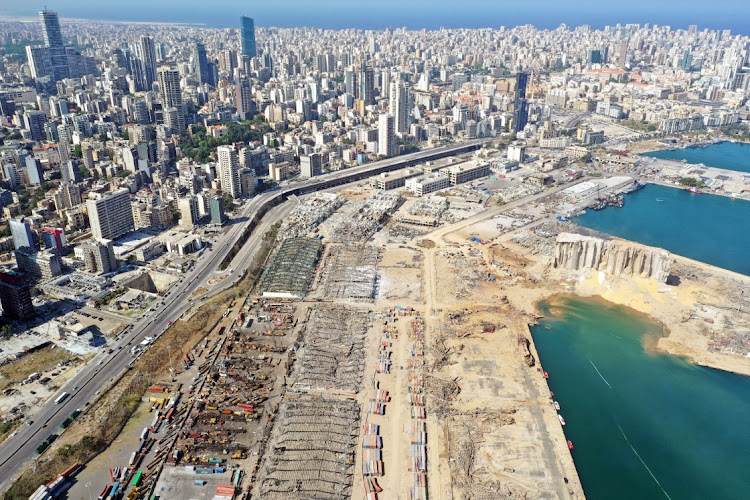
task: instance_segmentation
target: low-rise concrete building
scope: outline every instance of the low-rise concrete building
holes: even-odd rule
[[[425,176],[421,176],[408,179],[405,184],[406,189],[418,196],[422,196],[436,191],[450,187],[450,180],[447,176],[436,174],[438,175]]]

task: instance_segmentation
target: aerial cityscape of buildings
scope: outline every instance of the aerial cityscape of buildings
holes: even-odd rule
[[[238,293],[212,328],[204,347],[173,356],[182,346],[168,345],[170,382],[156,386],[168,396],[159,398],[152,432],[175,447],[167,455],[149,454],[145,432],[138,457],[208,468],[208,459],[190,462],[191,447],[226,435],[172,430],[174,411],[212,428],[218,418],[251,420],[255,399],[216,402],[221,387],[199,404],[219,415],[201,421],[176,387],[215,384],[233,377],[238,395],[252,385],[280,398],[288,379],[301,408],[311,392],[334,389],[330,400],[314,409],[322,415],[358,413],[341,393],[357,394],[362,377],[365,327],[346,307],[398,285],[374,277],[379,264],[406,270],[420,265],[424,256],[382,258],[388,251],[417,251],[449,259],[456,275],[480,261],[491,269],[470,278],[483,282],[538,279],[483,256],[502,234],[553,216],[560,225],[587,207],[614,206],[636,177],[747,198],[749,178],[684,170],[685,164],[643,164],[634,145],[653,142],[662,147],[727,137],[750,139],[750,36],[689,26],[688,30],[653,24],[619,24],[596,30],[587,25],[543,30],[530,25],[492,29],[381,30],[260,27],[252,17],[237,14],[237,28],[223,29],[175,24],[124,23],[65,19],[45,7],[35,22],[0,19],[0,298],[4,339],[46,330],[49,337],[15,351],[43,349],[49,340],[90,359],[107,348],[113,368],[91,379],[113,382],[116,368],[125,370],[192,307],[250,277],[261,292],[255,300]],[[246,484],[232,471],[233,488],[263,498],[298,498],[276,484],[292,483],[279,470],[288,451],[276,432],[268,442],[277,412],[292,423],[294,407],[287,400],[252,416],[256,448],[211,447],[215,469],[232,457],[258,483]],[[422,364],[399,361],[408,378],[411,422],[399,431],[412,434],[408,499],[427,499],[427,471],[425,437]],[[425,333],[437,328],[411,307],[388,305],[361,315],[383,327],[377,374],[390,374],[391,360],[382,354],[400,334],[409,340],[411,358],[422,359]],[[340,423],[347,442],[320,448],[332,463],[348,453],[350,434],[359,440],[358,471],[365,479],[368,500],[383,490],[372,477],[382,477],[380,447],[362,443],[378,425],[356,421],[364,436]],[[479,250],[426,245],[418,238],[486,212],[492,214],[493,239],[461,232]],[[317,498],[352,498],[351,461],[326,475],[331,491]],[[305,345],[294,379],[288,353],[297,351],[290,334],[302,317],[315,341]],[[426,272],[403,281],[425,283],[417,302],[433,317],[443,310]],[[327,360],[324,343],[349,348],[333,367],[311,368],[311,345]],[[521,244],[534,256],[558,234],[539,224]],[[135,458],[108,482],[128,477],[136,494],[145,495]],[[238,369],[237,353],[258,348],[260,329],[269,354]],[[567,270],[593,269],[590,248],[575,238],[585,257]],[[40,433],[50,420],[19,416],[15,420]],[[302,315],[306,294],[331,308]],[[277,369],[268,379],[241,379],[240,371]],[[114,321],[111,331],[81,323],[99,314],[98,322]],[[196,377],[176,382],[173,360]],[[629,273],[651,279],[660,272],[624,266]],[[466,308],[445,324],[455,329],[472,311]],[[29,459],[19,450],[0,475]],[[41,484],[37,498],[56,498],[52,484]],[[391,400],[377,388],[370,409]],[[285,421],[291,432],[321,432],[316,423],[302,431]],[[143,481],[155,489],[160,476],[147,473]],[[365,243],[386,232],[389,239],[376,246]],[[299,381],[330,376],[329,385]],[[224,323],[234,333],[235,351],[224,332]],[[476,293],[455,285],[456,298]],[[506,290],[491,297],[506,307]],[[395,325],[396,316],[413,316],[408,324]],[[486,317],[476,328],[495,332]],[[569,486],[573,499],[581,489],[575,479]],[[263,326],[249,337],[251,318]],[[250,249],[268,252],[256,263]],[[58,404],[77,395],[67,388]],[[444,383],[445,401],[457,397]],[[56,481],[67,484],[68,476],[59,471]]]

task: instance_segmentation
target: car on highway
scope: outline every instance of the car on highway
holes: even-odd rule
[[[172,319],[171,321],[170,319],[167,324],[170,325],[174,324],[173,323]]]

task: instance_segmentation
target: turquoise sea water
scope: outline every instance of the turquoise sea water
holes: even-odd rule
[[[704,147],[691,147],[680,149],[656,151],[643,154],[643,156],[665,159],[685,160],[689,163],[693,164],[697,164],[701,163],[707,166],[744,172],[750,172],[750,144],[727,142],[720,142]]]
[[[565,297],[540,305],[545,318],[532,331],[543,368],[550,373],[549,385],[561,407],[561,415],[566,419],[565,434],[576,446],[572,452],[587,498],[591,500],[672,499],[747,499],[750,493],[750,378],[693,365],[680,358],[648,351],[643,345],[653,345],[663,331],[660,326],[626,309],[598,300]]]
[[[750,201],[706,194],[698,195],[685,190],[657,185],[649,185],[644,188],[626,196],[625,206],[621,209],[610,207],[600,211],[587,210],[585,215],[573,219],[576,224],[647,245],[663,248],[676,254],[744,274],[750,275],[750,233],[747,229],[750,218]]]

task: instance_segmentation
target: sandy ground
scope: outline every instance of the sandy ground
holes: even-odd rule
[[[709,344],[723,333],[727,326],[739,330],[746,329],[750,319],[727,292],[739,289],[750,290],[750,278],[677,256],[676,262],[699,269],[709,275],[698,279],[682,276],[679,286],[671,286],[640,278],[632,278],[627,280],[613,279],[591,271],[573,280],[572,285],[575,293],[586,296],[597,295],[615,303],[628,306],[663,323],[668,334],[659,340],[657,347],[665,352],[689,358],[694,363],[750,376],[750,357],[710,350]]]
[[[535,290],[533,281],[530,289],[512,286],[512,295],[501,282],[481,277],[495,270],[489,262],[497,247],[472,245],[458,248],[440,246],[426,252],[427,296],[430,324],[427,358],[431,382],[428,386],[430,417],[438,434],[430,441],[432,450],[437,451],[437,460],[431,462],[432,498],[450,499],[531,498],[583,498],[583,493],[559,422],[549,396],[549,390],[540,372],[524,364],[523,352],[518,346],[519,335],[531,341],[527,325],[533,319],[530,308],[517,308],[515,303],[532,304],[551,290]],[[521,255],[509,261],[521,274],[519,280],[525,281],[524,272],[527,262]],[[446,395],[446,390],[452,383],[459,387],[460,393]],[[456,240],[437,231],[435,241]],[[494,325],[495,332],[485,332],[485,323]]]
[[[434,379],[432,411],[427,417],[438,436],[430,435],[430,498],[583,498],[583,492],[544,380],[535,369],[526,366],[517,340],[524,335],[530,342],[529,350],[539,363],[527,325],[536,322],[536,303],[559,293],[572,293],[583,296],[599,296],[611,302],[630,307],[664,323],[665,334],[656,347],[665,352],[687,357],[696,363],[750,375],[750,358],[731,353],[732,343],[721,352],[710,348],[713,341],[717,346],[728,326],[738,330],[748,327],[748,314],[731,309],[744,289],[750,298],[750,278],[676,256],[673,271],[681,277],[676,287],[641,278],[620,279],[594,272],[568,274],[552,268],[552,259],[509,241],[525,228],[499,237],[493,230],[500,210],[490,209],[470,220],[428,233],[420,239],[433,242],[424,249],[425,314],[428,319],[428,372]],[[455,382],[461,392],[441,401],[447,387]],[[483,321],[494,323],[498,329],[492,333],[483,333]],[[467,241],[473,236],[487,241],[484,245]]]

